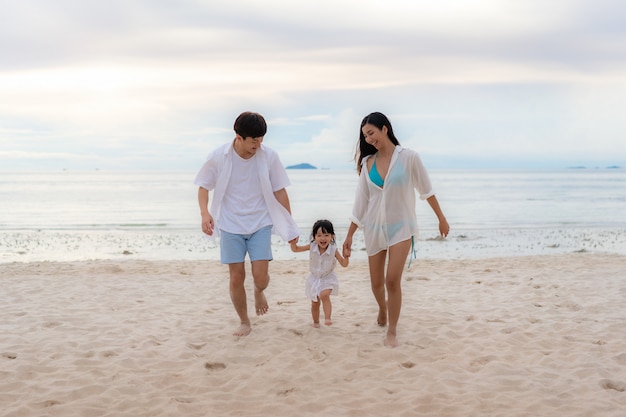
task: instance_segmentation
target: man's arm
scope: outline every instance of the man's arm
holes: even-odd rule
[[[198,193],[198,201],[202,220],[201,225],[203,233],[204,233],[210,236],[213,235],[214,227],[214,220],[210,213],[208,209],[209,203],[209,191],[199,186]]]
[[[291,213],[289,197],[285,188],[283,188],[273,193],[277,201],[287,210],[290,215]],[[296,237],[290,241],[289,242],[290,244],[294,244],[298,242],[298,237]]]
[[[273,193],[275,197],[282,206],[291,214],[290,203],[289,198],[287,192],[285,188],[283,188]]]

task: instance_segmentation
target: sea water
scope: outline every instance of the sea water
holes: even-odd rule
[[[218,243],[201,235],[197,188],[193,183],[195,172],[157,172],[58,171],[54,172],[0,172],[0,262],[65,261],[96,259],[219,259]],[[626,254],[626,169],[565,169],[540,171],[446,170],[430,171],[431,181],[451,227],[450,235],[445,239],[439,239],[437,221],[427,202],[417,199],[417,215],[420,232],[415,245],[418,257],[451,258],[531,255],[582,251]],[[301,243],[307,241],[314,220],[325,218],[334,222],[339,246],[348,228],[358,176],[354,170],[287,170],[292,184],[288,189],[293,216],[302,230]],[[298,259],[281,239],[274,237],[273,247],[275,259]],[[365,257],[361,232],[357,232],[353,248],[355,257]]]

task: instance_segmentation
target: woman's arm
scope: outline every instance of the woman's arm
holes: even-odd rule
[[[431,207],[438,219],[439,223],[439,229],[441,236],[445,237],[448,235],[450,228],[448,223],[441,209],[436,196],[433,195],[427,198],[427,201]]]
[[[348,230],[346,238],[344,239],[343,248],[343,253],[342,253],[344,258],[349,258],[351,255],[351,249],[353,236],[358,227],[356,223],[352,222],[351,223]]]

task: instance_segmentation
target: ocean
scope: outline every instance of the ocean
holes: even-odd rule
[[[0,262],[75,261],[97,259],[195,260],[204,259],[219,259],[219,247],[199,231],[200,219],[193,172],[110,172],[104,171],[0,172]],[[426,202],[419,200],[417,212],[420,234],[416,242],[416,257],[452,259],[579,252],[626,253],[626,169],[571,169],[535,171],[437,170],[429,172],[437,196],[452,229],[447,239],[439,239],[436,218]],[[325,217],[334,223],[340,246],[349,223],[357,177],[354,170],[288,170],[292,184],[288,189],[294,218],[302,230],[301,242],[307,241],[313,221]],[[275,236],[273,247],[275,259],[302,259],[301,255],[291,253],[287,244]],[[362,235],[357,231],[353,248],[355,258],[365,258]]]

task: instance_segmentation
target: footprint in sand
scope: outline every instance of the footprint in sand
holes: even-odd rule
[[[208,362],[206,363],[205,364],[205,368],[210,371],[222,370],[226,368],[226,366],[224,363],[212,362]]]
[[[406,281],[410,282],[411,281],[415,280],[422,281],[428,281],[432,280],[428,277],[424,276],[408,276],[407,278],[406,276]]]
[[[614,390],[620,392],[626,392],[626,383],[609,380],[601,380],[600,385],[605,389],[609,390]]]
[[[626,353],[622,353],[618,355],[613,357],[617,362],[624,365],[625,363],[626,365]]]
[[[317,362],[321,362],[327,359],[327,354],[323,351],[320,352],[320,351],[312,349],[308,349],[308,350],[312,357],[312,360]]]
[[[15,359],[17,358],[17,354],[13,353],[5,352],[6,353],[2,353],[2,357],[8,359]]]
[[[188,404],[192,403],[193,401],[191,398],[175,397],[174,400],[175,401],[179,403]]]
[[[278,392],[277,395],[280,396],[286,396],[290,394],[296,390],[295,386],[294,388],[293,386],[292,388],[286,389]]]
[[[203,348],[206,344],[207,343],[196,344],[192,343],[188,343],[187,346],[192,349],[197,350],[199,350]]]
[[[487,364],[497,359],[497,357],[492,355],[488,355],[488,356],[479,357],[471,361],[469,365],[470,367],[470,371],[475,372],[479,371],[481,369]]]

